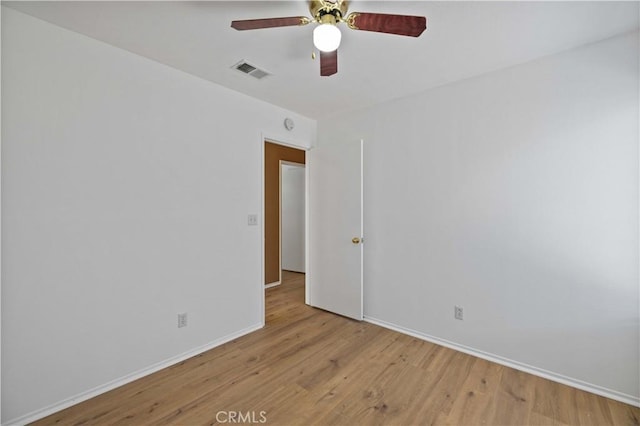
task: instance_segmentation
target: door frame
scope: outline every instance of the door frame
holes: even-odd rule
[[[265,202],[265,143],[267,142],[291,148],[300,150],[305,152],[305,157],[312,147],[306,146],[291,140],[284,140],[280,137],[272,137],[268,134],[260,133],[260,183],[261,187],[260,191],[261,195],[260,214],[260,257],[261,271],[259,279],[261,319],[263,327],[266,321],[265,297],[265,291],[267,287],[264,282],[265,278]],[[305,274],[308,274],[309,268],[309,197],[309,174],[310,168],[308,162],[305,158],[305,226],[304,230],[305,234]],[[305,303],[308,304],[308,283],[305,279]],[[281,252],[280,254],[280,276],[281,274]],[[280,245],[280,251],[282,250]]]

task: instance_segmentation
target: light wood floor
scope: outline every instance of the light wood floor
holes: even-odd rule
[[[562,385],[369,324],[357,322],[304,305],[304,274],[285,273],[283,285],[267,290],[267,324],[265,328],[178,364],[41,420],[37,424],[87,425],[92,424],[155,425],[195,425],[228,422],[227,414],[218,412],[240,411],[245,419],[259,423],[266,418],[267,425],[527,425],[639,425],[640,409]]]

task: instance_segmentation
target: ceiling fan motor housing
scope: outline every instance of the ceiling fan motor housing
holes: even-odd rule
[[[348,8],[348,0],[337,0],[334,2],[327,0],[311,0],[309,4],[309,8],[311,15],[315,18],[317,22],[324,23],[330,18],[322,18],[328,15],[332,15],[336,23],[341,21],[343,16],[345,16]]]

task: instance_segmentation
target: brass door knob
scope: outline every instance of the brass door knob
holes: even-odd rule
[[[352,238],[352,243],[355,244],[360,244],[361,240],[361,239],[357,237],[353,237],[355,238]]]

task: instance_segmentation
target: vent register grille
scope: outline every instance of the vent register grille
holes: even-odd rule
[[[270,75],[270,73],[255,66],[243,60],[233,66],[234,69],[244,74],[249,75],[257,79],[261,79],[265,77]]]

